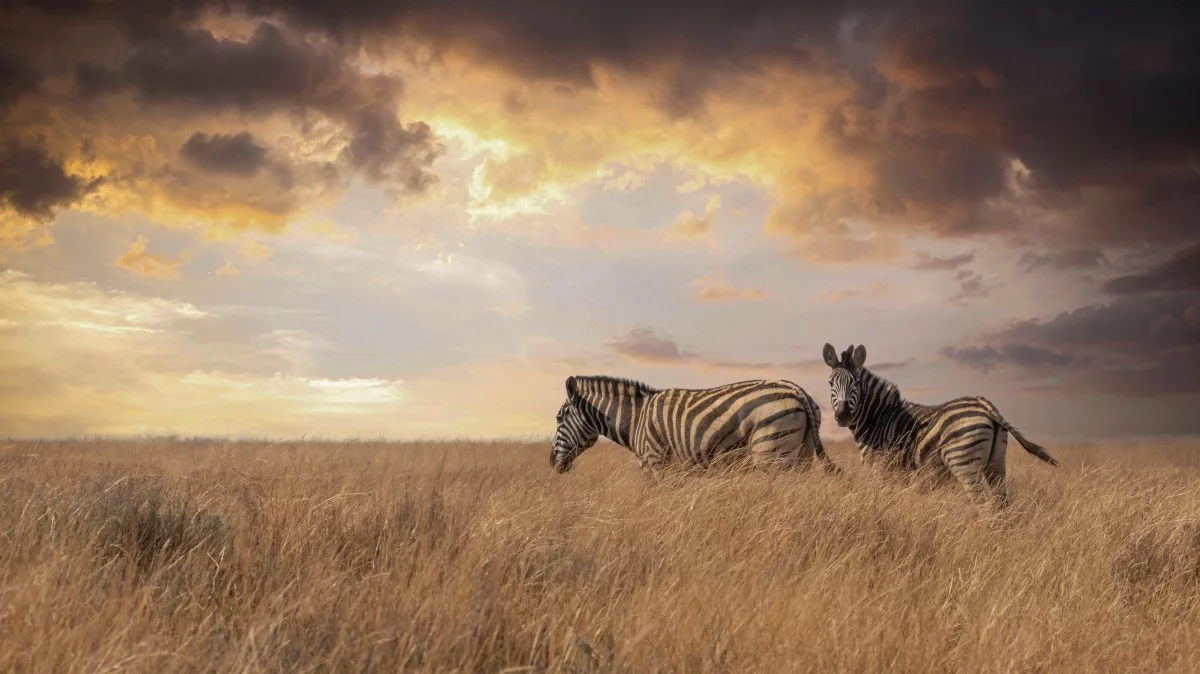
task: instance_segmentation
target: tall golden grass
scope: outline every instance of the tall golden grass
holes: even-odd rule
[[[144,440],[0,444],[0,672],[361,671],[495,672],[908,671],[1200,671],[1200,445],[1181,443],[1050,446],[1063,465],[1054,470],[1017,450],[1009,452],[1011,507],[996,517],[976,510],[954,484],[932,485],[861,469],[847,446],[829,447],[845,474],[741,472],[672,479],[650,486],[625,451],[610,445],[592,449],[563,477],[548,468],[549,443],[239,443]]]

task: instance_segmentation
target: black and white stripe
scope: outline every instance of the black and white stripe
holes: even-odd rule
[[[1054,466],[1059,465],[1042,447],[1028,440],[1003,418],[993,403],[982,397],[962,397],[936,405],[923,405],[904,400],[895,384],[864,368],[866,353],[865,346],[849,347],[839,357],[833,345],[825,344],[823,351],[824,360],[832,369],[830,380],[832,408],[838,425],[849,428],[865,461],[877,456],[896,466],[911,470],[931,465],[944,467],[978,503],[987,500],[985,483],[1002,504],[1008,499],[1005,485],[1007,437],[1009,432],[1031,454]]]
[[[839,472],[827,455],[819,437],[820,408],[800,386],[785,380],[744,381],[707,389],[656,389],[636,381],[600,376],[573,376],[566,379],[567,398],[557,414],[557,429],[550,458],[552,467],[560,473],[568,471],[578,454],[594,445],[601,435],[632,451],[647,474],[672,462],[707,467],[734,452],[743,452],[756,465],[811,466],[805,459],[819,458],[826,471]]]

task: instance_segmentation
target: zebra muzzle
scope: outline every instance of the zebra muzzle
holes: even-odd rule
[[[550,462],[551,466],[557,473],[562,474],[570,470],[572,462],[567,452],[559,449],[554,449],[551,453]]]

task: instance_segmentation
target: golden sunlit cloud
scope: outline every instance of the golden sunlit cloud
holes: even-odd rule
[[[159,331],[176,322],[202,319],[210,315],[192,304],[159,298],[143,298],[125,293],[100,291],[91,283],[54,284],[37,282],[28,274],[9,269],[0,273],[0,313],[27,327],[43,325],[101,325],[115,332],[150,332]]]
[[[272,252],[270,247],[260,242],[251,239],[247,239],[238,247],[238,251],[244,258],[252,260],[262,260],[271,256]]]
[[[231,263],[227,261],[220,267],[213,271],[213,274],[219,276],[235,276],[240,275],[240,270]]]
[[[176,259],[172,260],[158,254],[146,252],[146,238],[140,234],[130,248],[112,264],[139,276],[164,279],[179,277],[179,269],[189,261],[189,257],[186,253],[182,253]]]
[[[766,299],[766,293],[759,289],[752,289],[740,290],[723,282],[719,279],[711,279],[702,277],[693,282],[692,286],[697,286],[698,290],[691,296],[694,300],[707,302],[762,301]]]
[[[686,193],[745,178],[774,192],[785,191],[791,204],[849,185],[862,185],[867,178],[863,168],[839,154],[821,138],[828,109],[849,96],[853,87],[837,77],[770,68],[720,81],[719,95],[712,96],[703,119],[683,119],[667,126],[652,97],[659,84],[657,73],[630,74],[595,65],[595,87],[574,89],[568,94],[555,85],[524,82],[451,52],[436,66],[427,65],[407,79],[406,110],[430,122],[437,131],[471,139],[470,147],[484,149],[471,185],[471,214],[499,219],[542,213],[574,187],[598,179],[605,190],[629,189],[641,183],[639,176],[663,161],[692,176],[677,189]],[[695,237],[709,230],[720,201],[711,202],[702,214],[681,214],[673,230],[678,238]],[[829,221],[812,230],[794,225],[791,219],[778,217],[775,232],[808,240],[817,237],[835,238],[841,234]],[[517,91],[523,104],[518,112],[503,104]],[[630,167],[618,176],[610,167],[614,165]],[[406,66],[398,60],[393,67],[404,75]],[[809,247],[796,246],[801,254]]]
[[[712,228],[716,211],[720,208],[721,200],[720,196],[712,196],[706,205],[702,214],[697,216],[691,210],[686,210],[678,215],[671,227],[671,236],[678,238],[692,238],[704,236],[710,232]]]
[[[646,181],[646,175],[640,172],[628,170],[618,174],[610,170],[602,171],[604,191],[626,192],[635,190],[643,186]]]
[[[21,251],[54,244],[54,240],[49,228],[46,224],[31,218],[21,216],[17,214],[0,211],[0,250],[7,249]]]

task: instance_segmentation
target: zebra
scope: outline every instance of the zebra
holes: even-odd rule
[[[839,357],[835,348],[827,342],[823,348],[823,360],[832,370],[829,379],[832,408],[837,425],[850,429],[865,464],[881,457],[893,467],[909,470],[932,466],[956,479],[978,505],[989,499],[985,482],[1001,506],[1008,502],[1005,461],[1009,433],[1031,454],[1054,467],[1059,464],[1044,448],[1028,440],[1004,419],[994,404],[984,397],[961,397],[935,405],[922,405],[903,399],[897,385],[865,369],[866,350],[864,345],[849,346]]]
[[[557,428],[550,456],[551,467],[560,474],[569,471],[578,455],[595,444],[601,435],[632,451],[647,479],[653,481],[658,470],[672,464],[708,469],[716,461],[748,455],[752,465],[760,468],[812,466],[805,459],[819,458],[825,471],[838,474],[840,470],[826,454],[819,435],[820,408],[801,387],[787,380],[761,380],[743,381],[706,389],[657,389],[639,381],[605,376],[569,376],[565,382],[567,397],[556,415]]]

